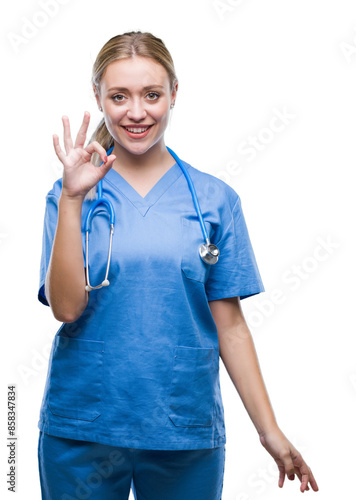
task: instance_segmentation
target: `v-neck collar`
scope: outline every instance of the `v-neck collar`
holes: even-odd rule
[[[150,207],[156,203],[163,194],[183,172],[178,163],[177,162],[168,170],[167,170],[146,195],[144,198],[132,187],[130,183],[115,170],[111,168],[104,178],[109,183],[115,188],[123,193],[130,202],[135,206],[142,216],[145,216]]]

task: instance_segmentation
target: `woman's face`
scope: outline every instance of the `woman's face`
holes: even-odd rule
[[[100,95],[96,96],[98,104],[102,108],[107,128],[116,142],[132,154],[143,154],[156,143],[163,142],[164,132],[168,123],[170,108],[175,99],[177,87],[171,93],[168,75],[164,67],[151,58],[135,56],[110,63],[103,74],[100,86]],[[131,132],[126,129],[131,128]]]

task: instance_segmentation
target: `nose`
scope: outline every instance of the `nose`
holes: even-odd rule
[[[145,109],[145,104],[139,97],[138,99],[134,99],[129,102],[128,104],[127,117],[135,121],[139,121],[144,119],[146,117],[147,113]]]

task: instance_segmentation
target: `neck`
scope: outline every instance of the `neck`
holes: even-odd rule
[[[138,171],[150,173],[148,172],[164,169],[174,165],[175,161],[166,148],[164,144],[157,143],[150,148],[145,153],[139,154],[132,154],[116,142],[115,143],[112,153],[117,157],[113,165],[113,169],[119,172],[134,173]]]

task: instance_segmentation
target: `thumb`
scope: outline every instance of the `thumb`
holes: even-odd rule
[[[116,160],[116,156],[112,154],[107,157],[107,161],[101,164],[99,167],[100,170],[98,172],[101,180],[103,178],[112,167],[115,160]]]
[[[295,476],[295,474],[294,465],[290,454],[289,452],[287,456],[281,457],[281,459],[283,462],[285,473],[290,480],[294,480]]]

